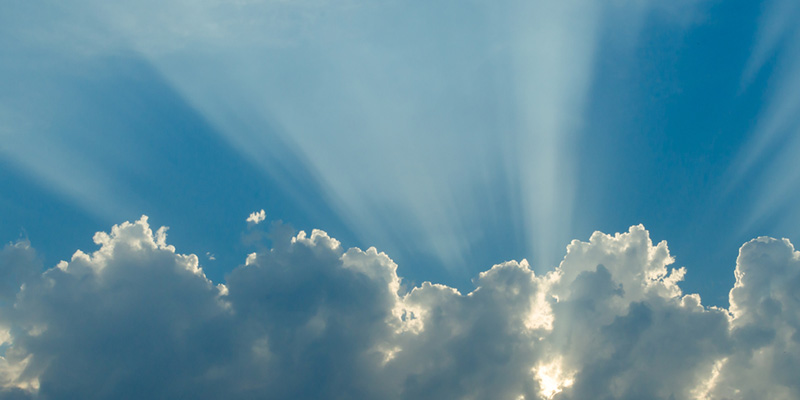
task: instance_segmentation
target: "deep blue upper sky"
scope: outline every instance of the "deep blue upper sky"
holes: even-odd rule
[[[6,3],[0,21],[0,237],[8,242],[27,235],[50,267],[79,249],[92,250],[92,233],[147,213],[153,225],[170,225],[170,240],[180,251],[197,253],[209,277],[218,282],[245,259],[245,217],[263,207],[269,220],[282,220],[300,229],[322,228],[348,246],[377,247],[400,264],[400,275],[415,282],[430,280],[469,289],[470,279],[496,262],[527,257],[538,273],[554,267],[572,238],[586,240],[593,231],[616,232],[642,222],[656,240],[667,240],[677,266],[688,267],[684,291],[701,293],[706,303],[726,305],[738,246],[760,234],[800,241],[800,170],[795,159],[800,152],[800,36],[798,5],[790,1],[680,1],[664,7],[644,2],[578,2],[549,7],[527,2],[440,2],[436,4],[275,2],[224,7],[215,4],[114,6],[86,1],[42,7],[23,1]]]

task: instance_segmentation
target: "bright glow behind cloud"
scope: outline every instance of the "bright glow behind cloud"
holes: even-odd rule
[[[195,255],[182,255],[166,242],[165,228],[153,233],[146,217],[94,236],[100,248],[91,254],[76,252],[70,261],[42,273],[11,273],[12,287],[22,287],[12,302],[0,303],[0,325],[8,333],[0,368],[1,398],[157,398],[181,396],[196,398],[253,398],[267,395],[284,398],[509,398],[546,399],[625,398],[679,399],[710,398],[746,399],[750,398],[795,399],[800,393],[795,377],[800,351],[796,338],[800,329],[800,303],[792,294],[800,284],[800,255],[787,240],[760,238],[741,246],[730,310],[702,306],[698,295],[684,295],[676,285],[683,272],[665,269],[673,261],[664,242],[654,245],[641,225],[615,236],[595,233],[588,242],[573,241],[559,268],[545,275],[535,275],[525,262],[506,262],[480,274],[473,291],[465,295],[447,286],[427,283],[404,289],[393,261],[373,248],[344,250],[339,242],[320,230],[291,236],[280,229],[272,234],[274,247],[248,255],[246,264],[234,270],[222,286],[206,279]],[[33,249],[24,244],[7,246],[0,256],[1,271],[37,271]],[[552,326],[531,327],[527,320],[543,297],[548,303]]]
[[[548,399],[554,398],[557,394],[562,392],[566,388],[572,385],[574,381],[572,377],[567,377],[567,376],[562,369],[562,359],[555,359],[548,363],[540,365],[533,370],[541,388],[541,395]]]

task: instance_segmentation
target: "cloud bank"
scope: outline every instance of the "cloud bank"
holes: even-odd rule
[[[682,293],[678,285],[686,271],[669,267],[673,261],[665,242],[653,244],[643,226],[634,226],[626,233],[611,235],[595,232],[587,242],[573,241],[558,269],[536,276],[526,261],[508,261],[478,275],[471,294],[428,282],[416,287],[405,286],[392,259],[375,249],[348,249],[322,231],[295,233],[284,227],[273,228],[270,247],[252,254],[219,285],[206,278],[196,256],[179,254],[166,240],[166,227],[153,232],[145,216],[137,222],[126,222],[94,237],[99,249],[90,254],[80,251],[44,273],[33,248],[26,241],[8,245],[0,252],[0,341],[0,399],[136,398],[483,399],[800,399],[800,385],[794,375],[800,366],[800,255],[789,241],[760,237],[741,246],[728,310],[702,306],[699,295]]]

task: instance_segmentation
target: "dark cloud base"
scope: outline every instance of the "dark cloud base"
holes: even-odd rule
[[[612,236],[596,232],[588,242],[572,241],[558,270],[536,277],[526,261],[501,263],[478,275],[475,290],[465,295],[450,287],[428,283],[412,288],[404,287],[389,256],[375,250],[343,249],[338,241],[315,229],[310,235],[273,232],[273,247],[247,256],[245,264],[231,272],[224,285],[211,282],[204,275],[196,256],[179,254],[166,241],[165,228],[153,233],[146,218],[94,235],[100,249],[91,254],[81,252],[44,273],[32,247],[26,241],[7,245],[0,254],[0,355],[0,399],[296,398],[300,399],[800,399],[800,330],[800,255],[786,239],[757,238],[741,247],[728,309],[703,306],[698,295],[683,295],[678,285],[686,270],[666,268],[672,263],[665,241],[654,246],[642,225]]]

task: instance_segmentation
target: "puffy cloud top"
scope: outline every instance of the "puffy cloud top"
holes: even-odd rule
[[[246,221],[251,224],[258,224],[266,219],[266,214],[265,212],[262,208],[260,211],[254,212],[250,214]]]
[[[146,217],[94,236],[99,249],[90,254],[79,252],[45,272],[28,242],[11,243],[0,252],[0,342],[1,398],[55,399],[88,398],[202,398],[559,399],[800,399],[800,386],[793,371],[800,370],[800,255],[787,240],[758,238],[741,247],[729,310],[703,306],[698,295],[682,293],[678,285],[686,270],[669,268],[673,260],[664,241],[654,245],[642,225],[617,235],[593,234],[588,242],[572,241],[558,269],[537,277],[524,259],[496,265],[475,278],[476,289],[465,295],[447,286],[427,282],[415,288],[405,287],[391,258],[375,249],[348,249],[322,231],[291,233],[278,229],[273,235],[272,247],[252,254],[219,285],[207,280],[195,255],[182,255],[166,242],[166,228],[152,232]]]

